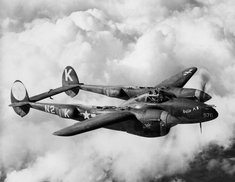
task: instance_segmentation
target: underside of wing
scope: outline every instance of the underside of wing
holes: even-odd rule
[[[71,136],[79,134],[93,130],[110,125],[121,122],[132,120],[136,120],[136,119],[135,115],[129,112],[125,111],[115,111],[115,112],[104,114],[99,115],[93,118],[88,119],[82,122],[76,123],[73,125],[60,130],[53,133],[54,135],[63,136]]]
[[[192,67],[187,69],[186,69],[183,71],[173,76],[168,79],[165,80],[156,86],[157,87],[183,87],[194,74],[197,70],[197,68],[196,67]]]

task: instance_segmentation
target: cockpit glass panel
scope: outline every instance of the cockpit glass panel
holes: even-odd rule
[[[151,95],[147,96],[147,97],[146,101],[150,103],[161,103],[167,101],[168,99],[162,95],[158,95],[160,94],[156,95]]]
[[[140,96],[135,99],[137,102],[146,102],[146,96],[144,95],[142,96]]]
[[[161,103],[166,101],[170,99],[169,98],[163,94],[159,94],[158,92],[157,94],[150,92],[152,93],[149,93],[144,95],[138,96],[140,97],[135,98],[135,101],[140,102],[155,103]]]

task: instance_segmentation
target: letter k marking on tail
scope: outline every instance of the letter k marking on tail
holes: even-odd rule
[[[67,70],[66,68],[65,70],[65,79],[66,81],[70,80],[68,81],[73,81],[73,80],[70,74],[72,70],[72,69]]]

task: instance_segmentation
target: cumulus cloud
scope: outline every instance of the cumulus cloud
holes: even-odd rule
[[[235,68],[234,63],[234,38],[235,14],[233,10],[235,6],[234,1],[202,1],[198,0],[152,1],[102,1],[98,3],[94,1],[52,1],[44,0],[36,1],[22,0],[6,1],[2,0],[1,5],[2,9],[1,14],[1,113],[0,136],[0,178],[7,182],[24,181],[35,182],[48,181],[52,182],[57,181],[69,182],[78,181],[159,181],[168,176],[167,181],[187,181],[187,172],[193,172],[192,167],[195,161],[200,161],[197,156],[202,156],[200,152],[206,150],[205,155],[210,156],[208,162],[203,169],[213,170],[218,168],[226,172],[225,174],[234,177],[234,163],[227,159],[214,159],[207,150],[211,143],[223,147],[223,151],[229,149],[233,143],[235,124],[234,120],[235,112],[233,108],[235,102],[234,81]],[[175,126],[167,136],[153,139],[149,139],[118,132],[101,129],[74,137],[68,138],[55,137],[50,133],[73,123],[50,115],[32,110],[26,117],[20,118],[8,107],[11,84],[17,79],[22,80],[26,86],[30,96],[59,86],[62,72],[66,65],[70,65],[75,68],[81,81],[89,84],[120,85],[134,85],[153,86],[168,77],[187,67],[196,66],[200,69],[186,86],[188,87],[201,88],[202,81],[209,77],[206,89],[213,97],[209,104],[215,104],[220,115],[217,120],[203,124],[203,133],[200,134],[199,126],[195,125]],[[93,105],[119,105],[121,101],[81,91],[76,98],[71,99],[62,94],[55,97],[54,102],[71,103],[83,103]]]

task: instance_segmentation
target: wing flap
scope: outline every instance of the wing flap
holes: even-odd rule
[[[73,125],[60,130],[53,133],[54,135],[63,136],[71,136],[79,134],[86,132],[103,127],[109,125],[116,123],[117,123],[130,120],[132,119],[136,119],[135,115],[129,112],[125,111],[119,111],[115,112],[104,114],[99,115],[93,118],[88,119],[82,122],[76,123]]]

